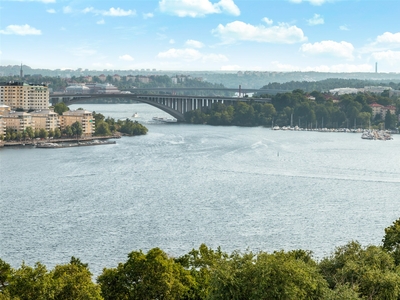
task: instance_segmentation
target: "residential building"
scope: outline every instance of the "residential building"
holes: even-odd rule
[[[82,126],[83,131],[82,135],[85,136],[92,136],[95,130],[95,122],[93,117],[92,112],[85,110],[76,110],[72,111],[68,111],[63,113],[63,115],[59,116],[61,130],[62,130],[66,128],[66,126],[70,126],[74,123],[78,121]]]
[[[5,124],[6,128],[10,128],[14,130],[15,131],[20,132],[25,131],[27,127],[32,127],[30,128],[35,129],[35,125],[31,114],[25,112],[17,111],[11,111],[8,113],[3,115],[2,117]]]
[[[337,94],[337,95],[352,94],[356,94],[362,90],[355,88],[351,88],[347,87],[345,88],[337,88],[329,90],[330,93],[334,95]]]
[[[102,74],[97,77],[103,82],[105,82],[107,77],[103,74]]]
[[[0,136],[3,135],[4,137],[6,129],[6,124],[3,118],[3,115],[9,113],[10,109],[9,107],[4,105],[0,105]]]
[[[60,127],[59,125],[59,121],[58,114],[53,111],[54,110],[47,109],[45,110],[37,110],[30,113],[36,129],[44,129],[47,131],[52,130],[54,131],[55,129]]]
[[[391,91],[392,89],[391,87],[375,86],[365,86],[364,88],[364,92],[368,92],[376,94],[380,94],[384,92],[385,91]]]
[[[138,76],[137,78],[139,82],[144,83],[146,84],[150,82],[150,78],[146,76]]]
[[[372,118],[374,118],[378,115],[379,115],[381,119],[385,119],[386,115],[389,110],[392,115],[394,115],[396,112],[396,107],[392,105],[386,106],[384,106],[374,102],[375,103],[370,104],[370,106],[372,109]]]
[[[5,105],[10,106],[12,110],[19,108],[26,110],[35,109],[48,109],[50,105],[49,102],[49,91],[48,87],[44,84],[29,84],[21,82],[4,82],[0,84],[0,105]]]
[[[114,74],[116,75],[113,75],[113,81],[118,81],[118,83],[121,79],[121,78],[118,74]]]

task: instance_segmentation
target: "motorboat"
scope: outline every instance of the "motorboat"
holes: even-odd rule
[[[177,121],[177,119],[173,118],[169,118],[157,117],[153,117],[152,120],[155,121],[169,123],[176,123]]]

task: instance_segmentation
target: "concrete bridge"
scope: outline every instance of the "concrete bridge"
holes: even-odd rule
[[[114,94],[50,94],[50,102],[54,105],[57,103],[63,102],[67,105],[79,103],[84,103],[85,101],[104,98],[111,98],[128,99],[149,104],[162,110],[174,117],[179,121],[185,121],[184,114],[189,111],[195,110],[204,107],[210,107],[215,103],[222,103],[226,105],[232,105],[237,102],[248,102],[252,101],[266,103],[272,102],[270,98],[241,98],[223,97],[189,96],[165,95],[136,94],[124,93],[116,93]]]

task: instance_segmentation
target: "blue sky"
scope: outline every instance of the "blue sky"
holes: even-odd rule
[[[396,0],[179,0],[71,0],[2,0],[0,4],[0,65],[24,64],[34,68],[61,69],[117,70],[138,69],[179,70],[228,70],[358,72],[373,72],[378,61],[378,72],[400,72],[400,1]]]

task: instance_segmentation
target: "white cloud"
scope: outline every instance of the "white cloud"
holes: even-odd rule
[[[334,0],[289,0],[290,2],[299,4],[300,3],[304,2],[308,2],[313,5],[318,6],[319,6],[325,3],[330,2],[334,2]]]
[[[193,40],[187,40],[185,44],[186,46],[194,48],[200,48],[204,47],[204,44],[199,41]]]
[[[291,26],[285,23],[280,23],[279,25],[271,27],[266,27],[262,25],[256,26],[239,21],[234,21],[234,22],[226,24],[226,27],[220,24],[217,28],[212,30],[213,34],[219,37],[226,43],[232,43],[238,41],[251,41],[271,43],[289,44],[306,41],[307,39],[301,29],[295,26]]]
[[[157,56],[157,58],[162,59],[169,59],[167,60],[175,59],[182,60],[186,62],[200,61],[205,62],[221,62],[228,61],[228,58],[226,56],[219,54],[202,54],[202,53],[195,49],[191,48],[179,49],[173,48],[164,52],[160,52]]]
[[[143,19],[147,19],[155,17],[154,16],[154,14],[152,13],[143,13]]]
[[[313,18],[312,18],[308,20],[307,19],[308,25],[312,26],[324,24],[324,20],[323,17],[322,17],[318,14],[314,14]]]
[[[47,12],[51,14],[52,14],[56,13],[55,9],[47,9],[46,12]]]
[[[127,16],[136,15],[136,11],[132,10],[124,10],[120,8],[116,8],[112,7],[107,11],[102,11],[101,14],[105,16],[110,16],[114,17]]]
[[[273,20],[270,19],[266,17],[262,19],[262,21],[269,25],[272,25],[273,24]]]
[[[343,25],[339,26],[339,29],[343,31],[349,31],[349,27],[348,29],[347,25]]]
[[[392,65],[395,64],[400,63],[400,51],[395,51],[390,50],[386,51],[376,52],[372,54],[372,58],[375,60],[381,61],[385,61]]]
[[[332,56],[349,59],[353,59],[353,54],[354,48],[352,44],[344,41],[340,42],[330,41],[332,40],[326,40],[328,41],[317,42],[313,44],[310,43],[304,44],[300,47],[300,51],[306,54],[313,55],[321,55],[326,54]]]
[[[68,14],[68,13],[72,13],[72,8],[70,6],[67,6],[63,7],[63,13]]]
[[[240,11],[239,9],[233,1],[234,0],[220,0],[218,3],[214,4],[216,7],[220,8],[221,11],[224,11],[231,15],[238,16],[240,15]]]
[[[396,44],[400,44],[400,32],[396,33],[385,32],[384,34],[377,37],[376,42],[377,43],[385,43]]]
[[[213,14],[220,13],[224,12],[232,15],[239,16],[240,14],[240,10],[232,0],[221,0],[216,3],[211,3],[210,0],[161,0],[159,3],[159,7],[162,12],[174,15],[181,17],[203,17],[208,14]]]
[[[120,60],[129,61],[133,61],[134,59],[134,58],[127,54],[120,56],[119,57]]]
[[[36,29],[30,26],[30,25],[24,24],[26,25],[11,25],[7,26],[5,30],[0,30],[0,34],[13,35],[42,35],[41,30]]]
[[[87,7],[79,12],[84,13],[82,14],[92,13],[96,15],[101,15],[105,16],[118,17],[132,16],[136,15],[136,11],[132,10],[125,10],[120,8],[116,8],[112,7],[108,10],[98,10],[93,7]],[[66,11],[64,10],[65,13],[69,13],[73,10],[69,7],[65,7]]]
[[[92,7],[88,7],[84,9],[83,8],[82,13],[86,14],[87,13],[95,11],[94,10],[94,8]]]
[[[96,24],[101,25],[105,24],[105,20],[103,19],[102,19],[98,21],[97,20]]]
[[[362,48],[360,50],[361,53],[371,53],[384,52],[389,50],[393,50],[400,49],[400,32],[394,33],[388,32],[386,32],[376,38],[374,42],[368,44]]]

